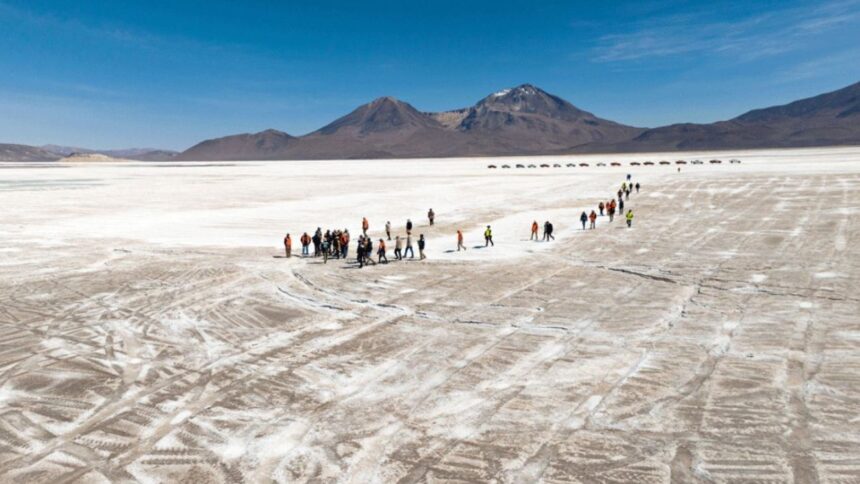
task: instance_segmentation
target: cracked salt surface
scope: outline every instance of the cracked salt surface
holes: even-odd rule
[[[683,172],[644,166],[631,173],[646,189],[625,203],[637,213],[632,231],[601,216],[597,230],[581,230],[578,213],[612,196],[630,168],[594,168],[542,173],[488,172],[480,159],[291,162],[155,168],[148,164],[77,166],[58,175],[24,165],[3,170],[7,179],[90,178],[101,182],[72,190],[11,183],[0,197],[13,230],[0,232],[0,312],[7,349],[0,353],[0,444],[0,480],[14,482],[116,481],[279,482],[338,481],[371,482],[476,481],[687,482],[694,479],[818,482],[860,479],[860,434],[855,411],[860,401],[860,325],[856,313],[859,264],[860,148],[695,153],[697,159],[742,157],[743,165],[687,167]],[[345,226],[355,235],[362,216],[368,216],[374,238],[388,219],[401,234],[407,216],[428,239],[428,259],[357,269],[338,260],[279,259],[282,233]],[[550,219],[557,228],[555,242],[529,242],[528,226]],[[493,225],[497,247],[479,249],[486,224]],[[457,228],[464,230],[468,251],[454,253]],[[422,216],[432,205],[438,224],[430,228]],[[828,213],[827,217],[797,217],[802,213]],[[621,154],[622,163],[644,157]]]

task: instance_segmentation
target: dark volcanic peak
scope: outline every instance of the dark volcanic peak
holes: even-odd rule
[[[429,116],[420,112],[409,104],[391,97],[380,97],[369,103],[361,106],[345,116],[338,119],[317,131],[317,134],[330,135],[345,130],[349,130],[354,134],[363,135],[393,131],[436,127],[440,127],[438,123]]]
[[[518,113],[537,114],[559,119],[574,120],[584,116],[591,116],[591,114],[581,110],[564,100],[530,84],[524,84],[516,87],[502,90],[485,97],[474,106],[476,110],[487,110]]]

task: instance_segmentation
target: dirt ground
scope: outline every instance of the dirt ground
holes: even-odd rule
[[[85,166],[44,168],[28,165],[0,167],[0,436],[0,481],[9,482],[584,482],[860,482],[860,252],[860,148],[750,153],[741,165],[624,168],[487,170],[485,160],[372,162],[224,165],[170,168]],[[358,269],[339,260],[280,259],[283,231],[292,230],[297,254],[299,230],[348,226],[355,234],[363,213],[370,213],[375,237],[388,213],[399,227],[410,216],[429,237],[428,259]],[[611,196],[629,171],[644,187],[626,203],[636,211],[632,230],[601,217],[595,231],[579,230],[578,213]],[[556,242],[528,242],[528,225],[551,217],[558,231]],[[493,223],[498,247],[483,249],[477,234]],[[452,252],[456,227],[468,232],[467,253]],[[437,213],[438,225],[427,228],[423,215],[429,204]]]

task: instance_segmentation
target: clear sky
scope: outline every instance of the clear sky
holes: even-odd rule
[[[629,124],[648,127],[683,121],[708,122],[732,117],[749,109],[782,103],[836,89],[860,80],[860,0],[789,1],[534,1],[314,1],[0,0],[0,141],[38,145],[50,143],[97,148],[153,147],[183,149],[206,138],[276,127],[295,135],[307,133],[381,95],[392,95],[427,111],[465,107],[497,89],[530,82],[602,117]]]

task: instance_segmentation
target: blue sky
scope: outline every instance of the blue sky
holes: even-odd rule
[[[413,2],[159,1],[92,1],[0,0],[0,142],[39,144],[52,143],[99,148],[152,147],[183,149],[205,138],[275,128],[297,135],[309,132],[379,95],[392,95],[427,111],[465,107],[497,89],[530,82],[602,117],[639,126],[654,126],[683,121],[708,122],[732,117],[747,110],[795,100],[860,81],[860,0],[790,1],[695,1],[567,2],[441,1]]]

